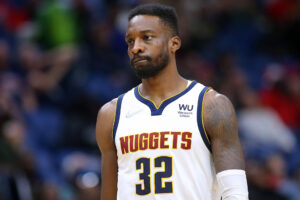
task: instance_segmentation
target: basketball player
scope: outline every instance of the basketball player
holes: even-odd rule
[[[102,173],[101,200],[155,200],[221,200],[243,200],[248,199],[248,193],[244,165],[243,155],[238,136],[236,116],[231,102],[226,97],[199,83],[185,79],[179,75],[176,64],[175,53],[180,48],[181,42],[178,32],[176,14],[174,8],[157,4],[149,4],[137,7],[130,12],[128,25],[125,39],[128,45],[128,52],[131,64],[136,73],[142,80],[141,84],[103,106],[99,111],[96,129],[97,140],[102,154]]]

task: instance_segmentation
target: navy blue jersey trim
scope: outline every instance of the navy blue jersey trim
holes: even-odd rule
[[[158,108],[156,108],[153,102],[148,99],[144,98],[139,92],[138,85],[134,90],[135,95],[138,100],[146,105],[150,108],[152,116],[161,115],[166,106],[172,102],[176,100],[188,92],[195,86],[197,82],[195,81],[193,81],[185,90],[178,94],[170,98],[165,100]]]
[[[206,92],[208,91],[209,87],[205,87],[200,93],[198,100],[197,114],[197,118],[198,126],[201,136],[206,146],[211,153],[211,146],[209,141],[208,136],[205,130],[203,122],[203,100]]]
[[[124,96],[124,94],[123,94],[119,96],[117,102],[115,116],[113,127],[113,140],[115,140],[115,137],[119,121],[120,117],[120,113],[122,101]]]

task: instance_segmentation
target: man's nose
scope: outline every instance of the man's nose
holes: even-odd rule
[[[143,53],[144,51],[144,47],[143,43],[140,39],[136,39],[133,46],[132,51],[133,54]]]

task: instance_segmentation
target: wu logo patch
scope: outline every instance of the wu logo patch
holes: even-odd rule
[[[184,111],[188,110],[186,111],[192,111],[193,109],[193,105],[190,106],[190,105],[183,104],[179,104],[179,110],[182,111],[182,110]]]
[[[180,104],[179,105],[179,109],[178,113],[180,117],[189,117],[193,114],[192,109],[193,111],[193,106],[195,105]]]

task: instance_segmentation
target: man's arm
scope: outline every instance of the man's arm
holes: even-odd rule
[[[219,94],[213,90],[209,90],[204,99],[204,108],[203,113],[204,127],[210,140],[213,159],[217,174],[217,178],[220,190],[221,190],[223,200],[240,200],[248,199],[248,194],[246,178],[244,168],[245,170],[244,157],[238,135],[238,128],[237,121],[234,109],[229,99],[223,95]]]
[[[203,117],[205,129],[207,133],[211,143],[212,152],[215,165],[217,173],[224,170],[231,169],[244,169],[244,161],[242,149],[239,141],[237,123],[235,112],[233,107],[230,101],[226,96],[219,94],[213,90],[209,90],[206,95],[204,99],[204,111]]]
[[[101,183],[101,200],[115,200],[117,193],[117,174],[118,170],[117,163],[117,154],[115,146],[113,139],[113,127],[116,104],[117,100],[115,99],[110,102],[104,105],[100,110],[98,114],[96,128],[96,136],[99,147],[102,154],[102,159],[101,176],[102,174]]]

